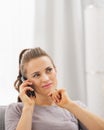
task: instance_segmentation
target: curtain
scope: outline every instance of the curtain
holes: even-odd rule
[[[74,1],[76,0],[36,0],[35,3],[35,24],[34,41],[35,41],[34,45],[36,46],[40,46],[47,50],[51,56],[52,56],[55,61],[56,64],[59,81],[59,87],[65,87],[67,90],[71,98],[77,100],[81,100],[86,103],[86,93],[85,74],[84,49],[83,23],[83,18],[81,2],[80,0]]]
[[[34,41],[36,41],[35,46],[41,46],[47,50],[54,59],[58,70],[59,86],[60,87],[65,87],[67,90],[71,98],[76,100],[80,100],[86,104],[91,111],[96,113],[99,115],[104,116],[104,105],[103,98],[104,100],[103,81],[103,73],[99,74],[95,73],[98,71],[98,73],[103,70],[103,59],[102,55],[104,54],[102,51],[104,47],[102,43],[103,43],[103,17],[102,19],[103,13],[100,14],[100,19],[96,18],[99,16],[99,11],[94,14],[87,12],[87,7],[94,5],[101,7],[103,1],[85,0],[81,1],[81,0],[74,1],[76,0],[36,0],[35,3],[36,7],[35,8],[35,24]],[[93,65],[97,66],[98,67],[101,69],[95,70]],[[96,39],[100,39],[101,43],[99,45],[99,40],[96,41]],[[92,77],[92,75],[93,70],[94,71],[94,75]],[[99,31],[100,33],[101,34],[97,35]],[[100,25],[98,26],[96,28],[96,25]],[[92,68],[89,67],[91,66]]]
[[[15,81],[18,74],[18,57],[20,52],[23,48],[32,47],[33,47],[34,33],[34,27],[35,5],[34,0],[28,1],[30,0],[2,0],[0,2],[0,105],[6,105],[12,102],[16,102],[17,100],[17,96],[18,94],[14,88],[14,81]]]
[[[85,39],[86,57],[86,76],[87,94],[87,99],[88,105],[91,110],[92,111],[98,114],[103,117],[104,117],[104,42],[104,21],[104,2],[103,0],[101,1],[92,1],[94,2],[90,5],[86,6],[84,13],[85,29]]]

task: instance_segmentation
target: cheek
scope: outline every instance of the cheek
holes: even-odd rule
[[[34,89],[38,89],[39,83],[37,81],[31,80],[31,81],[33,85]]]
[[[39,92],[41,91],[41,83],[39,79],[38,81],[34,80],[36,81],[32,80],[34,81],[32,82],[36,91]]]
[[[53,73],[52,77],[55,82],[57,83],[57,77],[56,72],[53,72]]]
[[[35,91],[38,92],[40,91],[40,89],[39,85],[35,83],[34,86]]]

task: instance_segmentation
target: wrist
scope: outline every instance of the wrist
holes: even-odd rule
[[[70,99],[67,104],[66,103],[65,108],[68,110],[72,110],[75,106],[75,102],[74,101],[70,101]]]
[[[34,108],[34,105],[24,105],[23,110],[24,111],[29,111],[33,112]]]

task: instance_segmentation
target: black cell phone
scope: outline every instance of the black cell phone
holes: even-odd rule
[[[27,89],[26,93],[28,97],[35,96],[36,98],[35,89],[34,91],[28,90]],[[22,81],[26,80],[28,79],[22,76]],[[30,87],[34,89],[33,85],[28,85],[28,87]]]
[[[27,89],[26,93],[28,97],[35,96],[36,98],[35,89],[34,91],[28,90]],[[28,87],[34,88],[33,87],[29,85]]]

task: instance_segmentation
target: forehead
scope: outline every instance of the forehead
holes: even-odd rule
[[[45,56],[41,56],[43,57],[35,58],[31,60],[27,63],[26,63],[25,67],[27,75],[28,74],[30,74],[34,72],[40,71],[44,69],[49,66],[53,66],[51,60],[50,61],[49,57]]]

